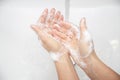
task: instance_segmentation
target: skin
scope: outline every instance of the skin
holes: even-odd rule
[[[59,61],[54,61],[56,68],[58,76],[58,79],[61,80],[79,80],[78,76],[71,61],[69,56],[69,52],[64,48],[60,53],[59,50],[63,47],[65,47],[62,44],[55,40],[54,40],[52,36],[56,37],[55,36],[57,35],[53,35],[49,36],[49,34],[53,33],[52,32],[47,30],[49,28],[53,30],[55,29],[54,26],[54,24],[58,23],[55,21],[63,21],[64,18],[63,17],[59,11],[57,11],[53,8],[52,10],[51,8],[49,15],[50,13],[50,17],[47,19],[48,14],[48,10],[46,8],[43,12],[38,21],[38,23],[46,24],[49,27],[40,28],[43,26],[39,27],[38,25],[32,25],[31,27],[37,34],[41,41],[44,48],[49,52],[53,52],[57,54],[58,51],[61,55],[62,53],[63,55],[59,58]],[[63,51],[64,52],[66,53],[63,54]],[[52,17],[54,18],[51,18]]]
[[[85,36],[83,33],[87,30],[86,23],[86,22],[85,18],[81,19],[80,24],[80,40],[78,40],[76,39],[76,35],[75,30],[71,31],[73,33],[69,35],[68,36],[67,32],[72,26],[71,27],[70,23],[64,21],[63,17],[59,11],[57,13],[54,8],[50,12],[50,16],[54,18],[49,18],[50,19],[46,20],[47,18],[46,18],[48,14],[48,10],[45,10],[41,16],[40,17],[38,21],[38,22],[46,24],[52,29],[49,31],[46,31],[47,29],[48,28],[40,28],[35,25],[32,26],[32,29],[37,33],[41,40],[44,48],[49,52],[58,52],[60,48],[64,46],[64,44],[63,46],[60,42],[63,42],[66,43],[71,46],[71,48],[79,51],[75,54],[82,55],[86,55],[87,52],[88,54],[88,43],[84,42],[81,41],[84,40]],[[95,50],[92,50],[91,54],[88,57],[84,58],[79,58],[75,56],[68,52],[67,51],[67,49],[64,49],[63,52],[66,52],[65,54],[61,56],[58,62],[55,62],[55,64],[58,75],[59,80],[78,80],[78,77],[76,73],[72,64],[69,56],[73,56],[72,57],[74,60],[85,72],[92,80],[120,80],[120,76],[101,61],[97,56]],[[80,63],[81,61],[85,62],[87,66],[88,67],[82,67]],[[60,41],[58,42],[51,37],[57,38]],[[43,34],[44,32],[45,31],[48,32],[44,34]],[[50,34],[52,37],[46,35]],[[57,26],[53,24],[58,24]],[[47,36],[44,36],[45,35]],[[62,55],[62,52],[61,53]]]
[[[74,56],[71,54],[72,57],[79,67],[83,69],[88,76],[93,80],[120,80],[120,75],[116,73],[116,72],[111,69],[100,60],[96,55],[95,49],[94,51],[93,49],[91,53],[88,57],[84,58],[80,58],[80,56],[78,60],[77,58],[79,57]],[[62,31],[57,30],[52,34],[56,34],[61,40],[59,41],[64,41],[62,42],[66,41],[66,43],[71,46],[72,49],[76,49],[77,51],[77,48],[80,48],[78,53],[75,53],[79,55],[84,55],[85,53],[85,56],[87,52],[88,54],[88,42],[81,42],[82,39],[83,41],[86,36],[84,35],[84,31],[88,30],[87,29],[86,25],[86,21],[85,18],[82,18],[80,22],[80,40],[76,40],[75,36],[74,38],[75,35],[73,35],[75,33],[73,32],[72,36],[73,36],[73,37],[69,43],[67,43],[68,42],[66,38],[68,28],[69,30],[71,26],[68,22],[61,22],[60,27],[61,25],[61,28],[67,29],[65,30],[62,32]],[[85,62],[87,66],[88,67],[82,67],[80,63],[81,61]],[[66,31],[65,33],[64,31]],[[67,37],[69,37],[68,35]],[[93,44],[93,41],[92,42]]]

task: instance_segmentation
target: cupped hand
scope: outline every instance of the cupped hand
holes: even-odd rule
[[[49,9],[45,9],[42,13],[38,21],[37,20],[37,24],[33,25],[32,24],[32,29],[36,32],[41,41],[44,48],[49,52],[57,52],[64,46],[52,37],[54,36],[50,35],[51,31],[52,33],[52,28],[54,27],[54,23],[55,24],[59,21],[63,21],[64,18],[63,17],[59,11],[56,11],[53,7],[50,11],[49,13],[48,10]]]
[[[61,27],[57,30],[58,29],[54,30],[53,29],[53,34],[58,36],[55,38],[59,38],[60,42],[61,42],[68,48],[71,53],[71,55],[77,64],[79,61],[79,60],[83,60],[83,58],[85,58],[89,57],[90,54],[93,50],[93,42],[91,38],[91,36],[88,31],[86,26],[86,22],[85,18],[82,18],[80,22],[80,27],[78,29],[74,27],[73,26],[72,24],[64,21],[62,22],[60,22],[59,27]]]

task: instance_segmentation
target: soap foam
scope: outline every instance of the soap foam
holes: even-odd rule
[[[78,56],[81,58],[85,58],[89,56],[93,49],[93,45],[91,36],[87,30],[83,32],[83,34],[85,37],[83,41],[86,41],[84,42],[89,43],[88,47],[89,45],[89,49],[88,53],[85,53],[87,54],[83,56],[79,55],[79,53],[80,55],[79,50],[76,50],[72,49],[72,48],[69,44],[65,43],[61,43],[70,51],[71,55],[73,55],[77,57]],[[70,30],[68,30],[68,33],[71,34],[73,33],[71,33],[73,29],[74,29],[76,33],[75,32],[76,36],[76,37],[79,41],[80,37],[80,31],[78,27],[78,26],[75,25],[71,23],[71,27],[72,26]],[[41,23],[36,23],[37,26],[41,28],[47,28],[47,29],[46,31],[43,31],[43,32],[47,33],[47,31],[48,30],[51,30],[50,27],[48,27],[48,25]],[[60,55],[57,55],[52,53],[51,56],[54,60],[58,60],[57,57],[58,59]],[[48,34],[48,36],[52,37],[54,39],[58,42],[60,43],[60,41],[56,38],[55,38],[52,36]],[[58,26],[60,25],[55,24]]]
[[[66,47],[61,47],[58,52],[50,52],[50,55],[54,62],[55,61],[59,61],[60,57],[67,53],[69,51],[64,48]]]
[[[69,49],[72,55],[77,55],[75,56],[79,55],[78,56],[81,58],[85,58],[88,57],[93,50],[94,47],[92,42],[92,38],[89,32],[87,30],[83,32],[83,35],[86,37],[82,40],[80,41],[82,41],[86,43],[86,45],[87,43],[89,48],[88,53],[84,53],[85,55],[84,56],[80,55],[77,54],[79,54],[80,54],[78,50],[72,49],[72,48],[68,43],[67,45],[68,41],[67,43],[63,43],[64,45],[64,47],[65,45],[67,49]],[[70,33],[72,29],[74,29],[76,33],[76,39],[80,40],[80,30],[79,30],[78,26],[75,25],[71,23],[71,27],[72,26],[70,30],[67,32]]]

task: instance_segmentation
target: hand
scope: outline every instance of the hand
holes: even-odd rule
[[[48,51],[51,52],[55,52],[59,51],[60,48],[61,50],[62,45],[53,38],[49,33],[51,33],[51,25],[53,28],[53,26],[56,22],[56,21],[60,20],[58,21],[62,20],[61,21],[64,19],[62,15],[61,15],[59,11],[57,12],[55,10],[54,8],[52,9],[51,9],[50,13],[48,13],[48,9],[45,9],[39,19],[37,23],[37,25],[32,25],[32,29],[35,31],[42,42],[43,47]],[[55,11],[57,13],[55,14]]]
[[[68,48],[71,53],[71,55],[77,64],[79,64],[80,61],[83,61],[83,58],[88,58],[88,57],[93,50],[93,43],[90,35],[87,30],[85,18],[83,18],[80,22],[80,31],[81,32],[77,31],[78,30],[74,28],[72,24],[71,26],[71,23],[66,22],[62,22],[59,24],[60,28],[59,30],[55,30],[54,29],[53,34],[57,35],[57,37],[59,37],[60,42],[64,43],[67,48]]]

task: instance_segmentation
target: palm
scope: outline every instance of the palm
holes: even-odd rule
[[[85,19],[82,19],[81,22],[80,29],[80,33],[77,33],[79,32],[74,28],[73,27],[70,23],[64,22],[63,22],[59,25],[61,26],[60,30],[58,30],[54,31],[54,35],[55,33],[58,37],[59,35],[59,39],[62,43],[66,44],[64,45],[68,47],[67,48],[71,51],[71,57],[72,55],[75,61],[77,56],[78,58],[78,56],[82,58],[88,57],[93,47],[93,43],[92,42],[91,37],[87,31],[87,29],[85,23]],[[77,38],[78,34],[81,34],[80,35],[79,39]],[[69,31],[70,29],[71,31],[70,32],[72,33],[69,33]],[[65,31],[60,31],[63,30]],[[62,29],[63,28],[65,29]]]
[[[39,19],[37,23],[37,25],[33,25],[32,27],[34,31],[38,34],[38,36],[42,42],[42,44],[46,50],[51,52],[55,52],[59,51],[59,50],[62,46],[59,42],[54,39],[50,34],[52,32],[52,28],[50,27],[54,27],[52,26],[57,23],[55,22],[58,20],[63,20],[63,17],[62,16],[58,18],[58,15],[61,15],[58,13],[57,12],[55,16],[55,10],[53,9],[51,9],[50,14],[50,16],[48,16],[48,11],[49,10],[45,9]],[[56,17],[54,18],[52,20],[52,17]],[[56,20],[53,20],[54,19]]]

